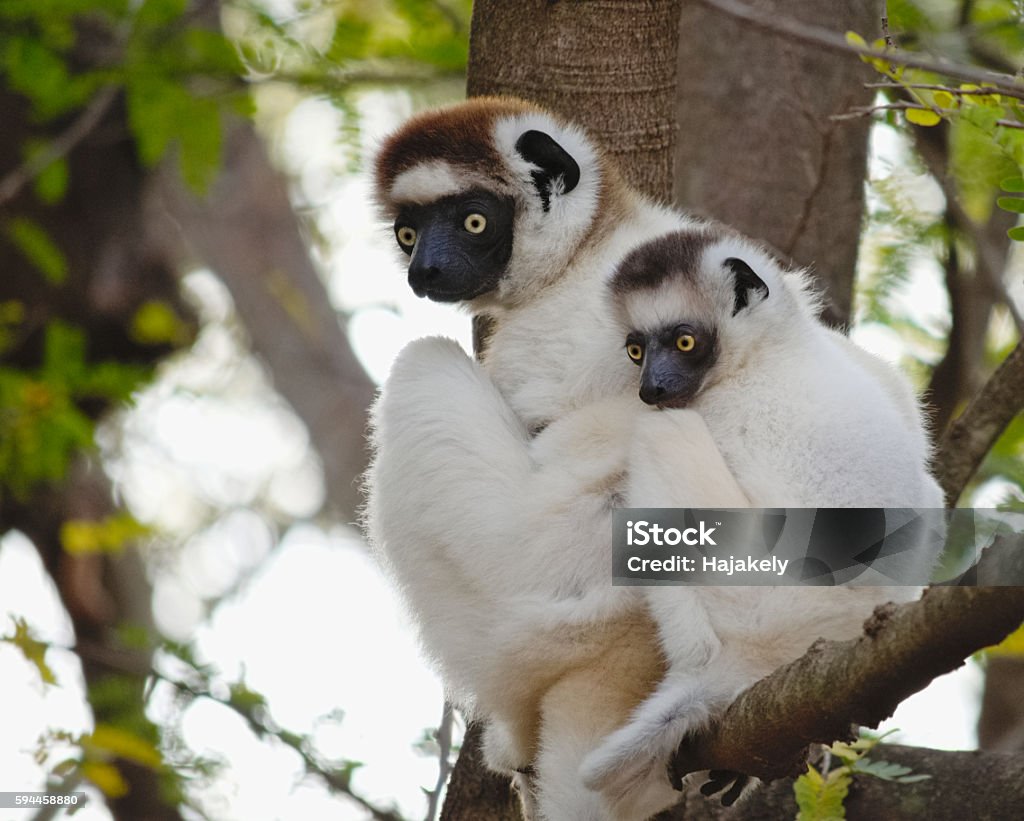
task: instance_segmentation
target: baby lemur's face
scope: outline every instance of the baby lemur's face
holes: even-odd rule
[[[626,355],[642,369],[639,396],[647,404],[662,407],[684,407],[696,397],[717,357],[717,335],[713,328],[698,322],[683,322],[650,331],[632,331],[626,337]]]
[[[768,287],[743,259],[729,255],[743,249],[734,235],[706,225],[690,230],[678,231],[637,246],[623,259],[609,283],[618,314],[628,330],[624,353],[641,368],[639,396],[646,403],[663,409],[689,406],[707,384],[729,338],[724,332],[745,321],[746,313],[768,297]]]

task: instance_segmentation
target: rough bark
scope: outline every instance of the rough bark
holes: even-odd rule
[[[871,758],[902,764],[917,773],[932,775],[930,779],[911,784],[896,784],[872,777],[856,776],[844,805],[848,821],[919,821],[960,821],[966,817],[983,821],[1003,821],[1018,814],[1024,794],[1024,757],[986,752],[966,752],[954,753],[896,745],[881,745],[872,753]],[[663,818],[690,821],[787,821],[796,817],[797,809],[793,795],[793,779],[787,778],[768,783],[740,806],[727,809],[705,798],[693,786],[687,789],[681,806]],[[966,785],[978,785],[975,790]]]
[[[676,143],[675,203],[684,208],[732,224],[743,232],[766,241],[783,256],[802,266],[812,266],[831,304],[826,318],[837,323],[849,322],[863,204],[863,186],[870,124],[866,119],[831,121],[830,116],[870,102],[871,94],[861,84],[870,80],[873,71],[848,55],[830,52],[752,27],[695,2],[685,4],[681,16],[677,90],[679,133]],[[762,0],[756,8],[843,32],[851,29],[868,35],[879,30],[880,3],[870,0]]]
[[[488,771],[483,762],[481,748],[481,725],[470,723],[465,734],[458,759],[449,780],[445,800],[440,817],[441,821],[463,821],[467,819],[478,819],[482,821],[520,821],[521,817],[519,800],[512,790],[508,779]]]
[[[477,0],[473,10],[468,80],[468,95],[503,94],[527,98],[560,113],[585,126],[620,163],[629,182],[664,202],[670,199],[675,128],[672,105],[675,93],[679,0],[567,0],[555,3],[539,0],[509,3],[498,0]]]

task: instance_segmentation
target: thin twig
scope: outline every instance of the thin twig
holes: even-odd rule
[[[874,58],[979,83],[991,83],[994,88],[1011,92],[1020,91],[1022,87],[1015,77],[1011,75],[987,71],[968,65],[911,53],[882,51],[848,42],[845,37],[831,30],[779,15],[774,12],[762,11],[737,0],[698,0],[704,5],[721,13],[764,30],[792,38],[812,46]]]
[[[882,4],[881,25],[881,29],[886,49],[890,52],[895,52],[897,47],[890,31],[888,13],[887,0],[883,0]],[[895,72],[897,66],[893,63],[889,63],[889,73]]]
[[[901,89],[908,88],[918,90],[927,90],[944,91],[953,95],[964,96],[990,96],[997,94],[1014,98],[1024,100],[1024,90],[1016,91],[983,87],[972,89],[965,89],[953,86],[938,84],[910,82],[897,83],[891,82],[884,82],[865,83],[863,87],[871,89]]]
[[[876,105],[855,107],[842,114],[831,115],[830,119],[835,120],[846,120],[869,116],[881,111],[896,110],[915,110],[932,111],[933,109],[923,105],[915,103],[903,102],[897,102],[893,103],[881,104]]]
[[[45,149],[37,153],[11,171],[0,180],[0,207],[18,195],[23,188],[54,162],[65,156],[93,131],[110,108],[118,95],[119,88],[115,86],[108,86],[99,91],[66,130],[48,144]]]
[[[896,110],[910,110],[931,111],[941,116],[940,112],[932,107],[916,103],[902,102],[891,103],[853,108],[842,114],[830,115],[831,120],[846,120],[869,116],[881,111]],[[1024,122],[1013,120],[1000,119],[994,123],[1004,127],[1024,130]]]
[[[454,718],[454,710],[452,704],[445,699],[441,720],[436,735],[438,746],[438,775],[434,790],[430,792],[428,809],[425,821],[434,821],[440,808],[440,799],[452,768],[451,755]]]
[[[140,659],[136,653],[113,650],[95,642],[79,641],[73,648],[64,647],[60,648],[75,653],[80,657],[115,671],[137,676],[151,676],[172,686],[181,692],[193,698],[209,700],[230,709],[244,719],[252,732],[259,738],[271,736],[287,746],[299,755],[307,772],[320,777],[331,792],[337,793],[358,804],[369,813],[375,821],[403,821],[403,817],[394,811],[379,807],[352,790],[349,772],[334,770],[323,764],[305,748],[300,738],[275,728],[271,722],[259,715],[256,708],[247,708],[216,695],[206,686],[197,686],[167,675]],[[48,647],[60,647],[54,643]]]

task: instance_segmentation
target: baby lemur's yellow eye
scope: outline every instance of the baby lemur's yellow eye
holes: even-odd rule
[[[466,217],[464,224],[465,229],[472,234],[480,234],[485,230],[487,223],[486,217],[478,213],[473,213]]]
[[[676,338],[676,347],[682,352],[689,352],[693,350],[696,344],[696,341],[694,336],[690,334],[683,334]]]
[[[643,359],[644,351],[642,345],[635,343],[631,343],[626,346],[627,354],[631,360],[638,363]]]
[[[404,226],[397,229],[396,235],[399,243],[406,247],[412,247],[415,243],[417,234],[416,230],[408,226]]]

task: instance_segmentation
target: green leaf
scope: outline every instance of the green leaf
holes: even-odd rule
[[[242,682],[231,683],[229,689],[229,703],[236,709],[244,714],[249,714],[254,710],[266,706],[266,700],[263,695],[250,689]]]
[[[176,21],[181,17],[188,5],[188,0],[144,0],[135,14],[134,23],[137,30],[146,30],[161,29]]]
[[[138,521],[128,513],[120,512],[98,521],[78,519],[69,519],[62,524],[60,530],[60,541],[65,551],[72,555],[84,555],[94,553],[117,553],[124,549],[127,543],[150,534],[151,529]]]
[[[56,678],[52,670],[46,662],[45,657],[49,645],[35,639],[32,635],[26,620],[22,618],[13,618],[15,629],[13,635],[0,637],[0,641],[12,644],[20,650],[25,658],[35,667],[44,683],[49,684],[56,684]]]
[[[848,44],[859,47],[867,48],[867,43],[864,37],[852,30],[848,30],[845,34],[845,38]]]
[[[1016,227],[1009,229],[1007,233],[1012,240],[1024,242],[1024,226],[1016,226]]]
[[[1024,213],[1024,197],[999,197],[996,201],[998,206],[1003,210],[1014,213]]]
[[[839,821],[846,818],[843,803],[848,792],[851,781],[848,768],[844,767],[837,768],[824,777],[809,765],[808,772],[796,779],[794,783],[794,794],[798,808],[797,821]]]
[[[43,363],[42,372],[47,379],[55,382],[68,383],[80,376],[84,368],[86,341],[85,333],[80,329],[58,320],[53,320],[47,326],[44,341]]]
[[[1000,182],[1000,187],[1003,191],[1015,193],[1024,193],[1024,176],[1018,175],[1003,178]]]
[[[49,119],[65,111],[77,101],[70,93],[71,85],[67,67],[62,57],[53,51],[36,36],[6,36],[0,43],[0,72],[6,75],[6,83],[11,89],[24,95],[32,104],[35,115],[40,119]]]
[[[912,768],[902,765],[882,760],[875,760],[863,758],[852,765],[851,769],[856,773],[873,776],[883,780],[892,781],[899,777],[908,775],[912,772]]]
[[[988,134],[993,133],[996,127],[996,123],[1002,117],[1002,112],[1000,108],[996,108],[988,105],[975,105],[973,106],[965,107],[961,109],[963,119]]]
[[[144,366],[129,365],[118,362],[103,362],[95,365],[91,365],[75,378],[74,383],[75,394],[80,397],[101,398],[113,402],[129,402],[134,392],[152,376],[152,369]]]
[[[175,134],[178,116],[187,106],[189,95],[177,85],[152,74],[140,73],[130,79],[126,86],[129,125],[134,137],[141,162],[147,166],[153,166],[162,159]]]
[[[81,744],[89,755],[102,757],[108,755],[116,756],[154,770],[159,768],[163,761],[162,755],[150,741],[124,729],[108,724],[99,723],[92,733],[82,737]]]
[[[220,166],[222,143],[222,129],[220,109],[215,101],[198,98],[191,101],[190,108],[190,115],[183,123],[178,135],[180,146],[179,165],[182,176],[188,186],[197,194],[202,194],[212,182]]]
[[[153,642],[150,630],[146,625],[137,623],[125,622],[118,625],[115,629],[117,639],[123,647],[133,650],[151,650]]]
[[[127,783],[116,766],[107,763],[96,761],[88,761],[83,763],[80,770],[81,775],[101,790],[104,795],[111,798],[115,798],[125,795],[129,788]]]
[[[929,127],[934,126],[940,123],[942,119],[940,115],[929,109],[923,109],[911,108],[904,111],[905,118],[908,122],[920,126]]]
[[[34,187],[36,194],[42,202],[49,205],[56,204],[62,200],[67,190],[69,179],[69,171],[68,164],[65,158],[60,158],[48,164],[37,176]]]
[[[15,217],[5,222],[3,228],[9,239],[42,274],[49,283],[58,285],[64,282],[67,276],[68,268],[65,256],[39,224],[26,217]]]
[[[131,322],[130,333],[132,338],[144,344],[153,345],[181,342],[187,334],[184,324],[165,301],[151,300],[144,303],[134,315]]]
[[[129,124],[135,137],[140,159],[144,165],[151,166],[159,162],[173,143],[177,142],[179,150],[179,166],[185,182],[198,193],[204,191],[215,175],[220,162],[222,139],[220,108],[216,101],[194,96],[179,83],[151,74],[131,78],[127,85]]]

